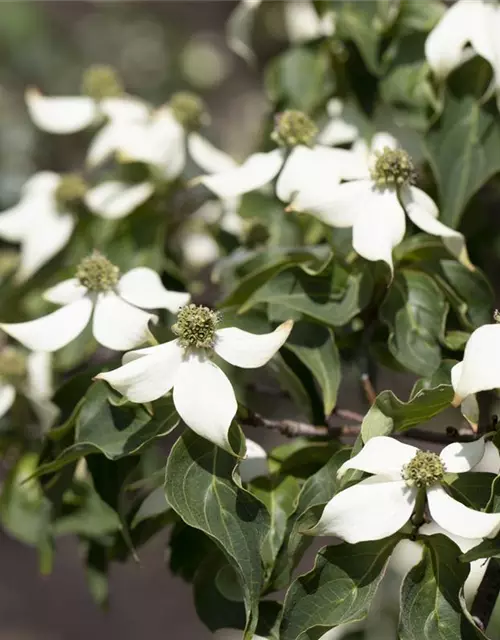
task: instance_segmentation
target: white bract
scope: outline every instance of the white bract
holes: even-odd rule
[[[289,202],[296,197],[297,207],[306,208],[314,199],[314,195],[324,182],[336,185],[343,179],[354,177],[359,173],[357,160],[349,150],[332,148],[320,144],[312,145],[317,133],[316,125],[302,112],[290,110],[284,112],[278,116],[273,138],[279,146],[270,152],[259,152],[251,155],[242,165],[198,178],[200,182],[222,199],[234,197],[263,187],[272,181],[279,175],[276,185],[276,196],[284,202]]]
[[[382,539],[395,533],[408,521],[414,512],[419,494],[425,491],[427,504],[432,520],[447,532],[465,538],[481,538],[493,536],[500,531],[500,513],[485,513],[470,509],[450,496],[443,485],[444,473],[462,473],[472,470],[483,458],[485,447],[483,438],[467,444],[453,443],[445,447],[439,455],[423,451],[389,437],[381,436],[370,439],[358,454],[342,465],[340,475],[349,469],[357,469],[374,475],[336,494],[326,506],[320,520],[311,533],[318,535],[335,535],[351,543]]]
[[[173,400],[177,411],[184,422],[197,433],[220,447],[230,450],[228,431],[237,410],[237,402],[231,383],[225,374],[211,359],[216,354],[231,365],[249,369],[261,367],[273,357],[286,340],[293,326],[293,321],[286,321],[271,333],[256,335],[237,328],[218,328],[218,314],[210,309],[190,304],[181,310],[173,329],[178,338],[167,343],[130,352],[124,355],[121,367],[97,376],[107,382],[131,401],[140,403],[153,401],[165,395],[173,388]]]
[[[43,429],[48,428],[59,411],[50,401],[53,392],[52,385],[51,355],[43,352],[34,352],[27,354],[7,345],[0,352],[0,418],[4,416],[11,408],[18,393],[21,392],[30,402],[33,409],[39,418]]]
[[[243,640],[244,636],[244,632],[241,630],[230,628],[223,628],[225,629],[220,629],[214,632],[213,636],[214,640]],[[258,635],[254,635],[252,640],[266,640],[268,639]]]
[[[75,220],[69,209],[63,208],[62,203],[58,204],[56,196],[62,180],[61,176],[51,172],[39,172],[27,181],[22,190],[20,202],[14,206],[0,214],[0,237],[10,242],[21,243],[20,265],[16,275],[18,281],[23,281],[29,278],[53,257],[68,243],[75,226]]]
[[[157,273],[147,267],[138,267],[121,276],[118,269],[97,251],[80,262],[75,277],[64,281],[46,291],[43,298],[53,303],[63,305],[60,309],[38,319],[21,323],[1,324],[0,328],[33,351],[52,352],[62,348],[81,334],[92,318],[92,331],[97,342],[108,348],[120,351],[130,349],[147,341],[150,335],[148,323],[157,317],[143,310],[164,308],[174,313],[189,300],[189,293],[167,291]]]
[[[370,261],[385,261],[393,269],[392,251],[403,239],[406,229],[406,216],[424,232],[441,237],[446,247],[465,265],[471,268],[463,235],[438,221],[438,208],[432,199],[424,192],[411,184],[415,173],[411,159],[406,152],[398,148],[397,141],[388,134],[383,133],[374,136],[369,154],[365,143],[355,143],[350,157],[350,174],[354,179],[339,185],[333,179],[311,178],[312,189],[302,181],[298,183],[298,193],[289,208],[312,214],[328,225],[335,227],[353,228],[353,247],[358,254]],[[349,179],[349,175],[342,175],[343,179]]]
[[[497,102],[500,107],[500,7],[489,0],[459,0],[448,9],[440,21],[428,36],[425,46],[425,53],[427,61],[434,72],[440,79],[446,78],[450,72],[471,58],[474,54],[478,54],[489,62],[493,71],[493,87],[497,94]]]
[[[499,365],[500,349],[500,323],[482,325],[472,333],[466,345],[462,362],[456,364],[451,371],[451,379],[455,394],[454,405],[458,405],[470,396],[479,392],[500,388],[500,369]]]
[[[344,111],[344,104],[339,98],[331,98],[327,105],[328,121],[319,134],[317,140],[320,145],[333,146],[352,143],[359,138],[359,129],[354,123],[350,122],[343,117]]]
[[[249,482],[258,477],[268,475],[269,469],[267,454],[266,450],[260,445],[252,440],[247,438],[246,441],[246,454],[244,459],[239,465],[239,469],[240,477],[243,482]]]

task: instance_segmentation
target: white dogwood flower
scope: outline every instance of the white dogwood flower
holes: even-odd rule
[[[370,261],[384,260],[393,270],[392,251],[403,239],[406,229],[405,215],[424,232],[441,237],[448,250],[467,266],[472,268],[468,258],[464,237],[461,233],[449,228],[438,220],[438,208],[432,199],[424,192],[411,184],[415,178],[414,166],[408,154],[397,146],[397,141],[388,134],[378,134],[373,140],[369,155],[364,143],[355,143],[350,161],[350,172],[355,179],[339,185],[335,180],[313,179],[314,190],[300,182],[297,195],[289,208],[312,214],[328,225],[353,229],[353,247],[358,254]]]
[[[425,45],[425,55],[430,67],[439,78],[444,79],[449,73],[469,59],[476,53],[488,61],[492,67],[494,78],[493,82],[497,95],[497,101],[500,106],[500,7],[488,0],[459,0],[448,9],[434,29],[430,32]]]
[[[10,410],[19,392],[26,397],[40,420],[43,429],[48,428],[58,413],[57,407],[50,402],[53,390],[52,385],[51,355],[43,352],[34,352],[27,354],[22,351],[11,346],[5,346],[0,352],[0,419]]]
[[[155,186],[152,182],[148,181],[132,184],[118,180],[107,180],[88,190],[84,197],[84,201],[89,210],[93,213],[103,218],[112,220],[124,218],[132,213],[152,196],[155,190]]]
[[[286,340],[292,328],[293,322],[288,320],[269,334],[256,335],[237,328],[217,328],[219,320],[217,313],[205,307],[190,304],[182,308],[172,329],[178,338],[163,344],[126,353],[122,360],[123,366],[111,371],[99,374],[96,378],[105,380],[131,401],[140,403],[153,401],[165,395],[172,389],[174,405],[182,420],[198,434],[219,446],[230,450],[228,431],[237,410],[237,403],[233,388],[225,373],[212,361],[212,355],[216,354],[230,364],[244,368],[255,368],[263,366],[273,357]]]
[[[53,352],[63,347],[80,335],[92,318],[92,331],[97,342],[110,349],[125,351],[146,342],[150,335],[147,323],[158,318],[142,309],[164,309],[175,312],[189,300],[189,293],[166,291],[157,272],[145,267],[137,267],[120,276],[119,269],[100,253],[96,251],[81,261],[76,271],[75,277],[64,281],[46,291],[43,297],[49,301],[63,306],[52,313],[32,321],[0,325],[1,329],[33,351]]]
[[[264,187],[278,176],[276,187],[276,196],[284,202],[290,202],[295,198],[295,204],[302,209],[308,207],[317,190],[325,181],[336,186],[340,180],[358,176],[359,171],[359,163],[349,150],[333,148],[319,144],[313,144],[317,134],[317,127],[309,117],[300,111],[288,110],[277,116],[276,125],[272,137],[279,147],[269,152],[259,152],[251,155],[242,165],[217,173],[201,177],[197,180],[222,199],[237,196]]]
[[[75,226],[75,220],[70,209],[71,200],[83,196],[84,185],[75,175],[64,178],[52,172],[39,172],[29,179],[23,187],[19,203],[0,214],[0,237],[10,242],[21,243],[20,265],[16,277],[20,282],[29,278],[61,250],[68,243]],[[73,192],[69,193],[68,184],[72,182]]]
[[[431,452],[425,452],[389,437],[380,436],[370,439],[358,454],[342,465],[338,472],[342,473],[349,469],[357,469],[374,475],[335,495],[326,506],[320,520],[311,533],[318,535],[335,535],[350,543],[382,539],[395,533],[409,520],[415,509],[419,497],[424,491],[431,519],[450,534],[466,538],[481,538],[495,536],[500,530],[500,513],[486,513],[470,509],[450,496],[443,485],[444,473],[463,473],[471,470],[483,459],[485,443],[483,439],[468,443],[453,443],[445,447],[439,455]]]

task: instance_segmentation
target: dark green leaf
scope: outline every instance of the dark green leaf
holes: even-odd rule
[[[372,2],[367,2],[355,3],[348,1],[343,1],[339,7],[338,3],[334,6],[339,8],[337,15],[336,28],[336,36],[345,40],[352,40],[356,45],[360,52],[365,64],[371,73],[377,75],[379,70],[379,54],[381,35],[382,37],[380,19],[377,19],[378,7],[378,3]]]
[[[187,524],[204,532],[218,544],[238,574],[244,597],[247,616],[247,638],[250,640],[257,624],[258,604],[264,579],[260,558],[260,550],[269,529],[269,517],[263,504],[249,493],[235,484],[232,477],[235,464],[234,457],[187,430],[173,447],[167,464],[165,486],[167,501]]]
[[[468,565],[459,561],[460,551],[457,545],[444,535],[433,535],[425,538],[426,548],[422,561],[409,572],[404,581],[401,592],[401,606],[399,630],[400,640],[478,640],[485,637],[462,612],[459,595],[469,572]]]
[[[407,269],[397,273],[386,298],[380,310],[381,317],[390,330],[388,345],[391,353],[399,363],[409,370],[421,375],[430,375],[439,366],[441,359],[441,351],[439,343],[448,309],[443,293],[431,277],[424,273]]]
[[[440,220],[451,227],[457,227],[468,203],[474,194],[494,175],[500,170],[500,125],[496,113],[490,113],[480,106],[477,101],[470,97],[459,99],[448,96],[444,112],[440,120],[429,133],[426,140],[426,152],[438,184],[440,196]]]
[[[318,640],[327,630],[351,621],[363,619],[366,615],[381,579],[387,562],[394,548],[401,538],[398,534],[380,541],[367,542],[351,545],[344,543],[336,546],[326,547],[318,553],[313,570],[294,581],[288,590],[284,605],[280,640]]]
[[[292,332],[285,344],[286,348],[290,350],[310,369],[321,389],[323,398],[323,405],[325,416],[329,415],[335,406],[341,377],[340,358],[332,330],[310,323],[300,322],[295,324]]]

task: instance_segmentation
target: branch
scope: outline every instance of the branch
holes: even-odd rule
[[[243,425],[259,428],[264,428],[278,432],[290,438],[302,436],[311,437],[342,437],[355,438],[360,434],[361,424],[351,425],[334,425],[328,426],[314,425],[300,421],[285,419],[280,420],[267,418],[257,413],[249,411],[247,417],[241,421]],[[445,433],[428,431],[424,429],[412,429],[393,435],[400,438],[420,440],[428,442],[446,444],[453,442],[469,442],[476,438],[475,434],[467,428],[456,429],[450,426]],[[357,419],[362,416],[348,410],[335,410],[335,415]]]

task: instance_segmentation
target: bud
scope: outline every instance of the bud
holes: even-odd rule
[[[318,132],[316,125],[307,115],[300,111],[294,110],[287,110],[276,116],[276,121],[274,130],[271,137],[278,145],[291,148],[300,145],[311,146]]]
[[[114,265],[104,256],[99,251],[94,250],[92,254],[83,259],[78,266],[76,272],[76,277],[82,285],[86,287],[89,291],[98,292],[103,292],[111,290],[117,285],[120,275],[119,268]]]
[[[379,187],[394,187],[415,182],[416,174],[414,166],[410,156],[407,152],[401,149],[393,149],[386,147],[381,151],[375,152],[376,161],[371,173],[371,177]]]
[[[13,347],[8,346],[0,351],[0,380],[18,386],[23,383],[26,377],[27,371],[26,356],[24,352]]]
[[[173,95],[169,103],[169,106],[176,120],[186,129],[191,131],[200,129],[203,124],[206,124],[208,117],[205,104],[201,98],[195,94],[190,92],[178,92]]]
[[[402,477],[406,482],[408,486],[415,486],[418,488],[425,488],[440,482],[443,478],[445,471],[443,463],[437,454],[429,451],[418,451],[412,460],[404,466],[402,472]]]
[[[81,176],[75,173],[76,174],[67,174],[61,177],[61,179],[55,191],[54,196],[59,209],[64,210],[74,207],[84,197],[87,190],[87,185]]]
[[[89,67],[84,73],[82,78],[81,89],[81,93],[98,101],[108,98],[120,97],[124,94],[124,90],[122,82],[114,68],[108,65],[103,65],[97,64]]]
[[[212,349],[215,342],[215,333],[220,320],[219,313],[203,306],[196,305],[191,303],[183,307],[179,312],[177,318],[177,322],[172,326],[172,330],[178,337],[180,345],[185,349],[193,348],[200,349]]]

